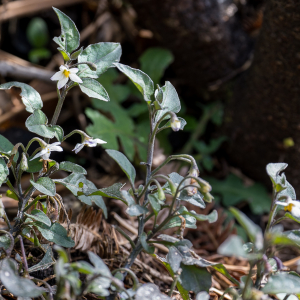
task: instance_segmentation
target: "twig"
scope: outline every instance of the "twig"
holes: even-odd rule
[[[30,274],[28,272],[28,266],[26,256],[24,245],[22,236],[21,235],[17,236],[19,237],[21,247],[22,257],[24,267],[26,275]]]

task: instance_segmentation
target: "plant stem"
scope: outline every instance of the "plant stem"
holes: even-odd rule
[[[277,194],[273,189],[273,194],[271,208],[271,213],[270,211],[268,222],[266,227],[265,232],[269,231],[271,227],[273,224],[272,225],[275,216],[277,205],[275,203],[277,195]]]
[[[24,245],[22,236],[21,235],[17,236],[19,237],[21,248],[21,250],[23,258],[23,262],[25,274],[27,275],[29,274],[28,271],[28,266],[26,256]]]
[[[168,294],[169,297],[172,297],[173,292],[175,288],[179,277],[182,271],[182,269],[179,269],[174,276],[174,279],[170,288],[170,290]]]

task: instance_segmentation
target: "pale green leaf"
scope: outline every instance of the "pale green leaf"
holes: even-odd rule
[[[161,89],[163,93],[163,98],[161,103],[162,109],[157,112],[155,119],[155,123],[156,123],[161,119],[164,114],[170,111],[176,113],[177,113],[181,110],[180,100],[177,93],[175,88],[174,87],[171,83],[167,81],[163,87]],[[170,119],[170,116],[165,117]]]
[[[151,101],[151,96],[153,95],[154,91],[154,86],[153,82],[149,76],[143,72],[141,71],[119,63],[115,63],[114,65],[131,80],[138,89],[142,94],[144,98],[145,101]]]
[[[56,192],[56,189],[55,184],[53,180],[47,177],[41,177],[35,182],[32,180],[30,180],[30,182],[37,190],[46,195],[51,196],[55,196]]]
[[[81,166],[74,163],[68,161],[64,161],[59,164],[59,170],[63,170],[69,172],[80,174],[86,175],[87,173],[85,169]]]
[[[39,231],[45,239],[58,245],[67,248],[74,247],[75,243],[68,235],[68,234],[65,228],[57,222],[52,224],[51,226],[48,226],[44,224],[37,221],[33,223],[35,224],[34,225]]]
[[[7,177],[9,174],[9,170],[4,159],[0,157],[0,186],[6,181]]]
[[[89,97],[94,98],[105,101],[110,101],[109,96],[107,92],[101,84],[97,81],[91,78],[82,78],[82,83],[79,84],[79,86],[82,92],[89,96]]]
[[[97,68],[96,72],[91,70],[85,65],[79,65],[78,67],[80,71],[84,70],[80,77],[88,77],[97,79],[101,74],[105,72],[108,68],[113,67],[113,63],[118,62],[122,53],[121,47],[119,43],[102,42],[90,45],[82,51],[82,52],[78,57],[78,62],[90,62],[95,64]]]
[[[22,101],[24,104],[28,112],[33,113],[35,110],[40,109],[43,107],[43,103],[41,98],[38,92],[30,86],[24,83],[16,82],[10,82],[0,85],[0,90],[12,89],[10,88],[15,87],[22,89],[20,94]]]
[[[63,47],[66,51],[70,53],[77,49],[79,47],[80,39],[80,35],[78,30],[74,22],[65,14],[58,9],[57,8],[53,8],[57,15],[58,16],[61,27],[61,34],[57,39],[61,40],[59,45],[63,45]]]
[[[2,283],[9,292],[18,297],[29,297],[34,298],[40,296],[45,290],[35,285],[30,279],[18,276],[17,274],[18,270],[17,265],[15,261],[9,258],[6,258],[0,262],[0,278]]]
[[[48,226],[51,226],[51,222],[47,215],[45,213],[38,209],[33,209],[31,213],[30,214],[26,213],[24,214],[28,217],[33,220],[38,221]]]

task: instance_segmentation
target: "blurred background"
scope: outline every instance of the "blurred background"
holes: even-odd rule
[[[205,253],[212,252],[224,241],[232,229],[243,235],[241,228],[233,224],[226,208],[233,205],[245,212],[257,223],[264,226],[266,220],[264,214],[269,212],[271,184],[265,171],[266,164],[270,162],[286,162],[290,164],[287,173],[288,180],[299,192],[299,137],[300,123],[299,90],[300,56],[300,8],[296,0],[129,0],[13,0],[0,1],[0,82],[21,81],[30,84],[41,94],[46,115],[51,118],[57,101],[56,84],[49,79],[64,61],[52,38],[60,35],[60,24],[51,6],[59,8],[75,22],[81,34],[81,46],[102,42],[120,42],[123,50],[121,62],[146,72],[156,84],[164,85],[164,81],[170,81],[176,88],[181,99],[182,109],[179,115],[188,121],[184,131],[176,132],[164,131],[159,134],[155,150],[154,165],[159,165],[169,154],[188,153],[194,155],[199,165],[202,177],[211,183],[215,200],[206,210],[217,208],[221,217],[216,224],[201,223],[197,230],[186,230],[186,234],[191,238],[196,248]],[[85,130],[89,135],[108,141],[103,147],[123,151],[138,169],[140,182],[143,182],[144,170],[140,162],[145,161],[148,126],[147,107],[134,85],[115,69],[110,69],[98,79],[109,94],[111,101],[107,103],[90,99],[84,95],[76,88],[69,93],[58,121],[66,133],[78,128]],[[79,140],[77,135],[62,144],[65,152],[52,155],[53,159],[62,160],[66,159],[82,165],[88,170],[88,176],[99,188],[109,186],[116,182],[126,182],[121,171],[101,148],[84,148],[77,156],[71,151]],[[18,89],[0,92],[0,132],[14,144],[20,141],[25,144],[33,135],[25,129],[24,123],[28,115],[19,97]],[[62,187],[61,194],[73,210],[79,209],[80,203]],[[175,171],[185,175],[187,170],[184,165],[174,163],[162,170],[167,174]],[[107,202],[109,211],[115,211],[125,218],[123,205],[113,201]],[[17,204],[13,200],[4,197],[4,202],[13,214]]]

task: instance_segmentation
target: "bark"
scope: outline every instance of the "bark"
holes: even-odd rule
[[[269,0],[266,7],[263,26],[256,45],[253,64],[246,74],[237,82],[234,100],[227,108],[227,131],[230,135],[229,159],[251,177],[268,182],[269,180],[264,170],[267,163],[280,161],[288,163],[287,178],[300,193],[300,187],[299,183],[300,175],[300,58],[300,6],[298,0]],[[283,144],[283,140],[290,137],[294,140],[295,146],[286,149]]]
[[[232,0],[219,1],[215,0],[153,0],[149,1],[141,0],[130,0],[130,1],[137,13],[138,21],[143,27],[151,30],[161,45],[171,50],[175,56],[175,60],[173,66],[179,80],[183,83],[190,85],[199,90],[206,87],[210,84],[221,78],[227,77],[232,71],[239,67],[248,59],[251,40],[242,28],[240,21],[236,15],[230,15],[236,7]]]

